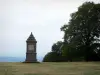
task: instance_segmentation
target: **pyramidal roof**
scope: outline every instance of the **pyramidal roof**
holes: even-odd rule
[[[28,41],[36,41],[35,37],[33,36],[32,31],[30,35],[27,40]]]

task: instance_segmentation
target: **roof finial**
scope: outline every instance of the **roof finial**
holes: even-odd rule
[[[31,34],[32,36],[32,31]]]

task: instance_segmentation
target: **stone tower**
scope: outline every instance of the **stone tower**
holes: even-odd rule
[[[26,45],[27,43],[26,48],[26,58],[25,62],[37,62],[36,55],[37,54],[36,51],[36,44],[37,42],[35,38],[32,33],[32,31],[29,37],[26,41]]]

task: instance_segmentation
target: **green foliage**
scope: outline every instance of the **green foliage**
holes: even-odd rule
[[[83,61],[84,60],[83,57],[83,52],[80,50],[75,49],[74,45],[67,44],[63,45],[62,54],[64,56],[65,56],[68,61]]]
[[[62,53],[61,49],[63,42],[62,41],[58,41],[58,42],[53,44],[52,48],[52,52],[55,52],[59,54]]]
[[[84,3],[80,6],[78,7],[78,11],[75,12],[71,14],[71,18],[68,23],[68,24],[63,26],[62,28],[61,26],[61,29],[64,33],[64,42],[60,41],[56,42],[58,43],[53,44],[52,48],[52,52],[48,53],[44,58],[44,61],[58,61],[60,58],[60,61],[68,60],[69,61],[85,61],[83,60],[87,61],[96,60],[94,61],[100,60],[100,4],[96,4],[92,2],[86,2]]]
[[[68,24],[63,26],[61,29],[63,32],[64,30],[65,35],[64,33],[64,41],[65,45],[63,45],[63,55],[66,55],[68,58],[70,60],[78,58],[84,58],[84,60],[89,61],[87,60],[91,60],[93,54],[98,54],[98,53],[100,50],[100,45],[99,41],[100,43],[99,37],[100,39],[100,4],[95,4],[92,2],[86,2],[78,8],[78,11],[71,14],[71,18]]]
[[[60,57],[60,55],[55,52],[48,52],[50,53],[46,54],[43,60],[43,62],[55,62],[59,61]]]
[[[62,41],[58,41],[58,42],[53,44],[52,47],[52,51],[46,54],[43,60],[45,62],[57,62],[66,61],[65,56],[62,56],[62,50],[63,42]]]

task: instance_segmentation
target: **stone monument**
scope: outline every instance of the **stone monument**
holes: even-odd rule
[[[36,50],[36,44],[37,42],[35,38],[32,33],[32,31],[29,37],[26,41],[26,45],[27,43],[26,48],[26,58],[25,62],[29,62],[29,63],[33,62],[37,62],[37,60],[36,53],[37,55]]]

